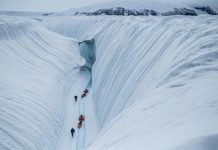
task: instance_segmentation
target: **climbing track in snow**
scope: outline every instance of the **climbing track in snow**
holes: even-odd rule
[[[81,128],[79,129],[78,130],[78,134],[76,146],[76,150],[78,150],[82,149],[85,145],[86,128],[86,117],[83,123]],[[86,116],[85,111],[85,102],[90,95],[91,82],[91,78],[86,88],[87,89],[89,90],[88,94],[86,94],[88,95],[82,98],[80,96],[79,103],[79,115],[82,114],[85,116]]]

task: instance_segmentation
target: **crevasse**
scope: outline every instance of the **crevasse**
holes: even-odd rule
[[[210,136],[216,139],[217,135],[217,104],[218,76],[218,36],[217,32],[218,28],[218,21],[216,16],[206,16],[202,15],[197,17],[183,17],[179,16],[163,17],[107,17],[103,16],[97,17],[88,17],[84,16],[76,17],[52,17],[44,19],[42,23],[50,30],[66,36],[75,38],[81,41],[94,38],[96,47],[96,60],[93,66],[92,73],[93,99],[94,97],[95,109],[100,133],[98,139],[86,148],[90,150],[103,149],[144,149],[147,147],[150,149],[172,149],[184,144],[191,143],[193,139],[198,145],[202,144],[207,146],[207,136],[215,134],[215,136]],[[203,139],[204,142],[199,142],[196,138]]]

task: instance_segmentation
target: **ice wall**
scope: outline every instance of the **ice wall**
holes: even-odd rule
[[[80,54],[86,61],[85,67],[86,67],[90,70],[92,70],[92,67],[95,62],[96,58],[96,49],[95,40],[93,39],[88,39],[90,40],[85,40],[81,42],[79,42]]]
[[[72,85],[76,75],[79,71],[78,67],[84,65],[85,61],[80,57],[78,44],[70,39],[51,32],[41,26],[38,22],[31,20],[15,17],[0,16],[0,150],[51,150],[55,149],[56,143],[60,133],[64,117],[66,97],[68,96],[69,90]]]
[[[148,149],[152,150],[177,149],[191,145],[197,149],[197,147],[209,149],[208,142],[217,140],[218,128],[217,114],[218,106],[218,71],[218,18],[205,15],[196,17],[183,17],[179,16],[167,17],[114,17],[56,17],[45,19],[42,23],[49,29],[69,37],[73,37],[79,40],[94,38],[96,46],[96,61],[93,67],[92,73],[93,85],[93,93],[99,129],[103,129],[97,140],[86,149],[92,150],[103,149],[117,150],[124,149],[134,149],[141,150]]]

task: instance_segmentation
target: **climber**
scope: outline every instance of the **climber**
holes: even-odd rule
[[[73,138],[74,132],[75,134],[75,129],[73,128],[72,127],[71,132]]]
[[[79,117],[79,121],[81,122],[85,120],[84,114],[83,116],[82,113]]]
[[[84,92],[85,93],[87,94],[88,93],[88,89],[85,89]]]
[[[76,102],[77,102],[77,98],[79,97],[75,96],[74,95],[75,101]]]
[[[77,126],[79,129],[80,129],[82,125],[82,121],[80,121]]]
[[[86,93],[83,93],[81,96],[81,98],[85,97],[86,95]]]

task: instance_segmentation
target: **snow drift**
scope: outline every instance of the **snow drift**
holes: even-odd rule
[[[206,149],[217,148],[217,144],[209,141],[216,141],[218,136],[218,122],[217,118],[218,110],[218,46],[218,18],[206,15],[195,17],[150,17],[146,18],[134,17],[52,17],[44,19],[42,23],[50,30],[66,36],[75,38],[82,41],[83,40],[94,38],[96,47],[96,60],[93,66],[92,73],[93,95],[98,125],[100,133],[97,139],[91,144],[87,146],[87,150],[109,149],[111,150],[130,149],[145,150],[143,149],[157,150],[189,148],[199,148]]]
[[[85,61],[80,57],[78,43],[73,41],[73,40],[48,31],[37,22],[32,20],[15,17],[0,16],[0,107],[0,138],[0,150],[48,150],[55,149],[62,127],[64,118],[66,98],[68,97],[69,89],[74,86],[74,82],[79,71],[79,67],[84,65]]]

